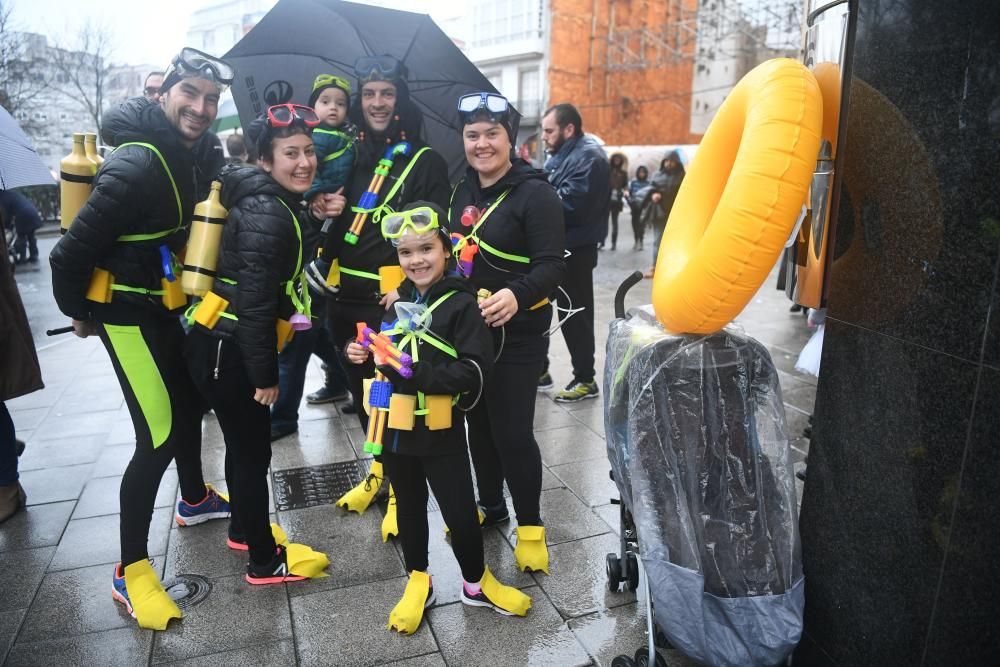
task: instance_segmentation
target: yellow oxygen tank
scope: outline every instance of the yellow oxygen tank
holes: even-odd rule
[[[202,296],[212,288],[216,274],[222,231],[227,215],[227,211],[220,202],[221,182],[213,181],[208,198],[195,206],[192,224],[185,256],[181,284],[183,290],[187,295]]]
[[[99,169],[104,160],[97,149],[97,137],[96,133],[85,133],[85,154],[95,165]]]
[[[73,133],[73,145],[71,153],[60,161],[61,233],[66,233],[79,211],[90,195],[93,179],[96,172],[96,165],[86,154],[83,133]]]

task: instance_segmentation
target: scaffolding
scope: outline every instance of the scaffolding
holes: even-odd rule
[[[691,60],[708,61],[730,58],[752,58],[763,52],[794,53],[801,49],[803,16],[803,0],[698,0],[696,8],[692,9],[690,0],[668,0],[665,21],[658,26],[637,28],[616,26],[616,2],[611,0],[607,35],[606,68],[611,71],[657,68]]]

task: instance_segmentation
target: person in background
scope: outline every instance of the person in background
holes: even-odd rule
[[[624,206],[625,192],[628,181],[628,177],[625,165],[625,156],[621,153],[614,153],[610,159],[610,171],[609,175],[611,188],[610,199],[610,215],[611,251],[616,250],[618,231],[618,223],[620,214]],[[598,248],[604,248],[605,243],[603,239]]]
[[[32,201],[16,190],[0,190],[0,217],[5,225],[13,226],[17,234],[13,249],[15,254],[15,263],[20,264],[27,262],[34,263],[39,262],[37,241],[35,233],[42,225],[41,218]]]
[[[565,261],[566,273],[556,300],[563,311],[577,310],[575,314],[564,321],[561,329],[572,359],[573,379],[554,397],[557,402],[576,402],[597,397],[599,392],[595,377],[595,349],[593,272],[597,264],[597,244],[606,237],[610,203],[610,165],[601,146],[593,138],[584,135],[580,113],[572,104],[556,104],[546,111],[542,119],[543,140],[551,157],[544,168],[562,203],[565,225],[565,243],[568,255]],[[538,388],[551,387],[554,383],[546,365],[538,382]]]
[[[227,159],[227,164],[248,164],[248,154],[245,140],[242,133],[236,132],[226,137],[226,149],[229,156]]]
[[[643,275],[648,279],[653,277],[657,260],[659,247],[673,204],[685,175],[685,171],[678,151],[673,149],[661,162],[660,168],[651,180],[651,186],[644,203],[643,222],[651,226],[654,230],[653,257],[653,267]]]
[[[17,459],[24,445],[16,439],[13,421],[4,402],[44,388],[34,343],[22,302],[8,262],[0,260],[0,349],[0,434],[0,523],[11,517],[26,505],[26,494],[19,481]],[[7,251],[5,234],[0,234],[0,258],[6,258]]]
[[[639,166],[636,170],[634,178],[629,182],[626,194],[630,209],[631,217],[631,224],[634,236],[633,250],[643,250],[645,226],[642,220],[642,207],[646,192],[650,185],[648,174],[648,169],[644,166]]]
[[[164,78],[164,72],[155,71],[149,73],[145,79],[143,91],[143,96],[148,100],[155,103],[159,103],[161,96],[161,90]]]

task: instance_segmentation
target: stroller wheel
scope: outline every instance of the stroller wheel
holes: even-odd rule
[[[623,579],[621,568],[621,561],[615,553],[608,553],[606,557],[606,568],[608,587],[611,592],[618,592]]]
[[[655,652],[655,662],[651,666],[649,662],[649,650],[647,646],[644,646],[636,650],[634,661],[631,663],[637,667],[668,667],[667,662],[659,652]]]
[[[630,656],[624,655],[618,655],[613,659],[611,663],[611,667],[635,667],[636,663]]]
[[[639,587],[639,571],[636,554],[632,551],[628,551],[625,555],[627,562],[626,564],[627,576],[625,583],[627,590],[634,593]]]

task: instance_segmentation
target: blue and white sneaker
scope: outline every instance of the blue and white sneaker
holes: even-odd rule
[[[182,499],[178,502],[174,521],[181,527],[195,525],[215,519],[230,518],[231,510],[228,496],[218,492],[210,485],[206,484],[206,497],[197,504],[190,504]]]
[[[114,600],[124,605],[128,613],[135,619],[135,614],[131,605],[126,586],[123,568],[121,563],[117,563],[115,567],[113,575],[113,579],[112,596]]]

